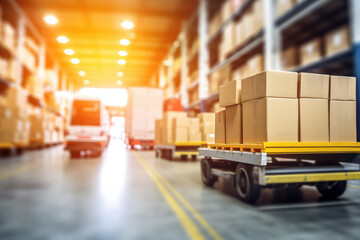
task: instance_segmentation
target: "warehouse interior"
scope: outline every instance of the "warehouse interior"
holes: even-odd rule
[[[359,234],[360,156],[360,1],[355,0],[120,0],[0,0],[0,239],[276,239],[288,237],[295,239],[358,239]]]

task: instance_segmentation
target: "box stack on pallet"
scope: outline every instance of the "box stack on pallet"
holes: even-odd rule
[[[156,145],[172,145],[178,142],[184,143],[189,142],[189,143],[194,142],[214,142],[215,132],[214,117],[214,113],[202,113],[197,116],[199,117],[191,118],[187,117],[187,112],[181,112],[169,111],[164,114],[162,119],[157,119],[155,123],[155,139]]]
[[[9,87],[6,91],[5,96],[0,97],[0,142],[3,143],[10,144],[15,147],[20,146],[18,147],[26,146],[29,142],[30,127],[29,120],[27,104],[27,92],[19,87],[13,86],[15,87]]]
[[[235,80],[220,87],[220,105],[226,109],[216,112],[215,123],[215,142],[225,144],[254,144],[266,142],[356,142],[356,118],[355,77],[333,76],[319,74],[276,71],[265,71],[241,80]]]

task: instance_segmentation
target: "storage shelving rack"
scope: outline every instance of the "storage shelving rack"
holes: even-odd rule
[[[220,11],[222,5],[226,1],[204,0],[199,0],[199,4],[190,18],[184,21],[182,29],[177,40],[182,49],[180,91],[176,95],[181,97],[184,108],[189,112],[201,112],[212,111],[212,105],[220,100],[218,92],[209,92],[209,85],[210,76],[224,67],[229,67],[232,71],[240,64],[246,62],[256,53],[262,53],[264,58],[264,70],[282,70],[281,57],[283,50],[291,46],[298,46],[315,37],[320,37],[332,30],[344,24],[348,26],[350,31],[350,47],[333,55],[323,57],[316,61],[289,69],[298,72],[304,71],[309,72],[355,76],[357,80],[357,122],[358,140],[360,140],[360,26],[360,2],[356,0],[306,0],[298,1],[290,10],[279,16],[275,15],[277,0],[258,0],[263,2],[263,28],[247,41],[231,51],[223,61],[219,61],[216,50],[219,46],[226,27],[237,19],[241,18],[248,8],[253,4],[256,0],[245,0],[243,4],[231,14],[229,18],[222,22],[218,29],[212,36],[208,35],[209,22],[215,11]],[[190,56],[186,54],[189,40],[188,32],[195,27],[197,29],[199,44],[196,56]],[[194,82],[187,81],[190,75],[188,62],[194,62],[197,57],[198,77]],[[167,92],[169,97],[175,94],[172,88],[173,76],[169,67]],[[194,89],[198,91],[199,100],[189,101],[189,95]],[[174,51],[174,45],[165,59],[171,59]]]
[[[26,85],[31,81],[35,81],[43,87],[44,95],[37,96],[36,96],[29,91],[26,91],[28,103],[32,107],[44,109],[60,117],[64,117],[56,110],[46,102],[45,95],[54,95],[58,91],[67,91],[70,86],[69,81],[64,70],[61,69],[56,59],[50,50],[46,48],[46,41],[27,17],[26,15],[19,5],[13,0],[5,0],[0,2],[0,6],[2,10],[1,15],[0,13],[1,22],[5,21],[9,22],[16,31],[15,35],[16,47],[14,50],[10,49],[0,40],[0,56],[8,61],[14,59],[16,62],[16,67],[17,71],[14,79],[9,79],[0,74],[0,84],[1,94],[5,94],[8,87],[21,87],[22,89],[26,89]],[[53,68],[57,69],[57,82],[54,86],[50,86],[44,83],[45,77],[45,71],[51,64]],[[26,47],[35,57],[35,66],[32,67],[26,64],[24,60],[24,51]],[[35,44],[31,47],[26,40],[28,36]]]

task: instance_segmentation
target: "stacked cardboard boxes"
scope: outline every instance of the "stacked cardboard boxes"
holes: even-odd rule
[[[172,145],[176,142],[199,142],[203,141],[210,142],[214,142],[215,134],[215,126],[214,113],[202,113],[197,116],[199,117],[189,118],[185,112],[179,112],[169,111],[164,113],[163,118],[155,120],[155,143],[158,145],[164,144],[165,145]]]
[[[349,30],[347,26],[342,26],[328,33],[325,37],[325,55],[328,56],[332,55],[339,52],[349,48],[350,46],[350,35]]]
[[[330,76],[330,102],[329,111],[330,138],[330,142],[356,142],[356,79],[352,77],[336,76]]]
[[[11,87],[7,89],[6,96],[1,97],[0,106],[0,142],[4,142],[16,144],[27,144],[29,140],[29,133],[30,127],[28,119],[27,104],[27,96],[25,91],[20,88],[16,87]]]
[[[220,86],[220,105],[225,107],[225,110],[216,112],[215,123],[215,143],[237,144],[241,143],[250,144],[268,142],[356,142],[356,81],[354,77],[334,76],[319,74],[276,71],[265,71],[240,80],[235,80]]]

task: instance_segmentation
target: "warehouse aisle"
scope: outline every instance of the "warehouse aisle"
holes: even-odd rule
[[[360,183],[354,181],[342,199],[335,201],[323,201],[313,188],[305,188],[292,194],[279,190],[274,194],[274,190],[264,190],[257,206],[251,206],[238,201],[229,185],[222,181],[216,184],[216,190],[203,187],[200,178],[199,162],[168,161],[154,158],[154,152],[129,152],[118,142],[114,140],[101,159],[69,159],[68,154],[58,147],[41,151],[26,152],[22,157],[5,158],[0,160],[0,239],[95,239],[186,239],[188,235],[196,239],[222,238],[227,239],[272,239],[289,236],[294,239],[305,239],[309,236],[315,239],[357,239],[358,235],[357,227],[360,223],[359,211]]]

